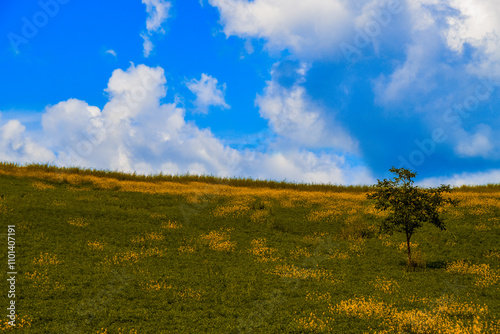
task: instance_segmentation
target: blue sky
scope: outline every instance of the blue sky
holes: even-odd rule
[[[455,0],[330,0],[253,0],[142,0],[120,1],[30,0],[0,3],[0,143],[0,160],[22,163],[36,162],[143,173],[193,173],[318,183],[367,184],[388,176],[387,171],[392,165],[416,170],[423,185],[500,183],[500,94],[500,9],[494,0],[463,1]]]

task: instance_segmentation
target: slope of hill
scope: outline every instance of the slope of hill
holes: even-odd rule
[[[24,333],[395,333],[500,333],[500,186],[461,187],[451,195],[462,202],[445,213],[448,230],[443,232],[427,225],[411,239],[419,265],[413,272],[406,269],[404,238],[397,234],[390,236],[379,235],[376,225],[382,214],[374,210],[365,196],[370,187],[319,186],[192,176],[160,176],[148,177],[118,173],[33,165],[26,168],[3,163],[0,167],[0,215],[4,269],[8,262],[8,226],[13,226],[15,242],[16,297],[8,298],[9,282],[3,280],[0,302],[4,310],[15,300],[16,327],[22,327]],[[5,315],[0,324],[0,330],[12,330]]]

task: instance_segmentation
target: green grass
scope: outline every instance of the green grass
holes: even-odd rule
[[[176,182],[181,183],[200,182],[210,184],[235,186],[257,188],[284,189],[291,189],[303,191],[348,192],[367,192],[373,187],[369,185],[357,185],[349,186],[326,184],[319,184],[297,183],[282,181],[257,180],[250,178],[224,178],[208,175],[194,175],[188,174],[178,175],[166,175],[162,174],[152,175],[148,175],[132,174],[107,170],[88,169],[79,167],[58,167],[46,164],[33,164],[21,165],[13,163],[4,162],[0,162],[0,169],[5,170],[16,170],[21,167],[28,170],[33,171],[53,172],[63,174],[67,174],[90,175],[100,177],[112,178],[118,180],[123,180],[153,182]]]
[[[358,213],[363,219],[347,225],[349,204],[358,209],[370,206],[369,202],[338,201],[345,212],[339,216],[311,221],[304,218],[313,211],[322,209],[322,205],[307,202],[289,207],[281,205],[275,197],[252,195],[249,212],[219,217],[212,214],[217,208],[230,205],[235,198],[203,192],[198,193],[197,201],[190,201],[182,194],[153,194],[101,188],[91,183],[76,185],[68,181],[56,182],[43,181],[49,188],[41,189],[34,186],[35,178],[0,174],[0,209],[1,233],[7,233],[7,225],[16,225],[17,309],[19,318],[28,317],[32,326],[22,328],[22,333],[99,333],[102,327],[108,333],[196,333],[307,333],[312,332],[365,333],[387,329],[382,319],[331,312],[329,307],[361,296],[393,305],[392,310],[420,310],[434,315],[441,297],[450,296],[460,303],[471,303],[488,306],[488,313],[481,316],[481,323],[496,322],[500,317],[500,293],[498,283],[483,287],[476,285],[478,276],[448,273],[446,266],[456,260],[465,260],[472,264],[487,264],[495,274],[499,272],[500,258],[484,255],[500,251],[500,206],[490,205],[480,213],[463,206],[456,209],[461,215],[447,214],[448,230],[443,232],[428,226],[416,233],[412,240],[424,255],[426,266],[412,271],[407,271],[405,253],[382,243],[400,244],[405,238],[397,234],[382,240],[371,226],[376,224],[375,216]],[[31,165],[25,168],[35,171],[87,175],[133,181],[221,184],[258,189],[280,189],[307,191],[365,193],[371,187],[352,187],[305,185],[249,180],[191,176],[140,176],[113,172]],[[327,274],[319,278],[283,278],[271,273],[283,265]],[[213,231],[224,233],[234,245],[234,250],[215,251],[203,237]],[[266,245],[280,261],[257,262],[258,258],[251,250],[255,239],[266,239]],[[309,317],[312,312],[316,318],[330,322],[325,328],[308,331],[298,324],[298,319]],[[460,188],[468,196],[489,194],[500,203],[498,186]],[[390,294],[373,287],[378,277],[398,284]],[[455,313],[449,316],[456,322],[472,323],[471,313]],[[8,306],[7,285],[3,279],[0,301],[1,308]],[[6,269],[7,247],[5,234],[1,242],[3,263]],[[17,171],[20,166],[3,164],[0,171]],[[308,294],[328,294],[328,299],[307,298]],[[259,222],[251,219],[259,210],[266,213]],[[360,231],[370,231],[361,239],[351,239]],[[183,226],[176,229],[166,227],[169,221]],[[98,242],[104,248],[92,248],[88,242]],[[191,248],[195,252],[180,252],[179,247]],[[476,228],[480,221],[485,221],[486,229]],[[339,258],[334,255],[343,254],[348,258]],[[413,302],[408,296],[418,297]]]

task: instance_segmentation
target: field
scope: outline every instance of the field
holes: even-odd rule
[[[16,330],[23,333],[398,333],[500,333],[500,186],[466,187],[456,189],[451,196],[461,201],[458,207],[451,207],[443,214],[448,228],[443,232],[432,226],[423,227],[412,237],[412,250],[418,265],[410,271],[406,266],[405,237],[400,234],[387,236],[378,234],[377,223],[383,217],[365,197],[370,187],[314,186],[190,176],[171,177],[167,176],[146,177],[116,173],[31,165],[26,168],[3,163],[0,167],[0,206],[2,267],[7,269],[7,225],[15,225],[16,253]],[[4,313],[9,304],[7,280],[2,279],[0,302]],[[2,315],[0,331],[13,331],[6,316]]]

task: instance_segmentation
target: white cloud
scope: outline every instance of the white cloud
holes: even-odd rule
[[[348,44],[358,51],[361,44],[367,45],[371,43],[378,49],[377,40],[386,32],[402,31],[401,44],[408,44],[408,64],[400,67],[396,80],[409,81],[401,76],[411,76],[419,69],[418,76],[433,65],[425,54],[436,45],[425,46],[428,37],[433,35],[441,38],[443,43],[451,50],[459,53],[463,52],[465,45],[470,45],[474,50],[474,59],[469,61],[469,70],[477,75],[500,77],[500,7],[497,0],[354,0],[350,1],[336,0],[253,0],[208,0],[211,5],[220,11],[220,21],[227,36],[237,36],[244,39],[253,38],[265,39],[267,49],[280,51],[286,49],[299,58],[308,60],[329,57],[338,53],[342,44]],[[394,20],[400,12],[404,20]],[[416,58],[421,58],[420,67]],[[360,32],[365,34],[360,40]],[[417,52],[416,47],[422,49]]]
[[[46,159],[65,166],[73,165],[142,173],[157,173],[161,171],[180,173],[205,173],[223,176],[233,176],[240,159],[237,151],[225,146],[208,130],[200,129],[193,124],[185,121],[185,111],[174,104],[160,104],[160,100],[166,96],[166,82],[163,69],[132,65],[125,71],[118,69],[113,72],[106,89],[110,100],[101,110],[77,99],[71,99],[46,108],[42,119],[43,137],[39,139],[47,143],[47,148],[39,149],[39,152],[56,152],[50,156],[45,154]],[[9,154],[5,159],[19,161],[28,161],[38,158],[24,148],[29,142],[24,133],[24,128],[18,121],[12,121],[2,128],[0,140],[3,152],[10,152],[3,147],[11,147],[10,151],[16,151],[18,155]]]
[[[449,48],[459,53],[463,52],[466,43],[477,49],[477,59],[470,65],[473,72],[483,76],[500,76],[500,7],[497,0],[448,0],[449,5],[459,11],[461,15],[451,16],[447,19],[449,27],[444,33]]]
[[[162,25],[169,17],[169,12],[171,8],[171,3],[163,0],[142,0],[142,3],[146,5],[146,10],[148,14],[146,25],[148,32],[157,32],[164,33]]]
[[[209,0],[210,5],[218,8],[221,15],[221,22],[224,26],[224,31],[227,36],[233,35],[245,38],[250,37],[267,39],[267,48],[280,50],[288,49],[297,54],[304,56],[320,53],[330,53],[336,48],[336,44],[345,36],[345,31],[352,17],[351,9],[348,2],[337,0],[257,0],[253,1],[239,0]]]
[[[160,67],[153,68],[143,65],[136,66],[133,64],[125,71],[118,69],[114,71],[108,83],[108,87],[104,90],[110,95],[111,103],[119,102],[126,104],[128,112],[137,113],[142,109],[158,104],[158,100],[166,95],[167,89],[165,85],[167,84],[164,74],[164,70]],[[126,112],[123,116],[127,117],[130,115]]]
[[[34,141],[25,134],[25,127],[17,120],[11,120],[0,127],[0,161],[6,161],[20,163],[28,163],[32,162],[41,163],[51,162],[55,161],[55,156],[51,151]]]
[[[160,100],[166,95],[165,79],[163,69],[132,65],[125,71],[116,69],[110,79],[106,91],[109,95],[109,101],[102,110],[88,105],[83,101],[72,99],[47,108],[42,122],[45,135],[50,139],[50,147],[57,152],[57,163],[61,165],[77,165],[86,167],[101,168],[131,172],[152,173],[160,172],[164,166],[170,172],[203,172],[227,176],[232,175],[232,165],[238,161],[237,151],[224,146],[210,131],[198,128],[184,120],[185,111],[174,104],[160,104]]]
[[[373,184],[375,180],[368,168],[362,166],[356,167],[350,166],[343,157],[329,154],[317,154],[304,150],[294,149],[280,152],[258,153],[247,153],[244,158],[245,175],[249,175],[254,178],[263,179],[271,179],[279,181],[285,180],[312,183],[351,184]]]
[[[317,154],[298,147],[278,147],[265,153],[246,150],[238,151],[226,146],[207,129],[200,129],[194,124],[185,120],[185,110],[174,104],[163,104],[159,102],[166,96],[166,81],[162,67],[153,68],[143,65],[136,66],[132,64],[127,70],[114,70],[106,89],[110,100],[101,110],[78,99],[71,99],[46,108],[42,118],[42,130],[34,142],[19,121],[11,120],[0,127],[0,161],[52,163],[63,166],[76,166],[143,173],[203,173],[226,177],[236,176],[305,182],[347,184],[372,183],[373,179],[368,169],[362,166],[352,167],[344,157],[331,154]]]
[[[461,55],[466,45],[473,47],[473,57],[466,60],[466,67],[471,75],[483,77],[500,77],[500,7],[497,0],[418,0],[407,2],[410,27],[407,38],[409,42],[406,50],[407,56],[405,62],[396,68],[388,80],[384,78],[385,83],[378,82],[377,93],[380,102],[389,103],[398,100],[405,100],[408,92],[424,94],[432,90],[437,75],[448,76],[445,72],[448,65],[442,61],[443,51],[447,48]]]
[[[226,88],[226,84],[218,85],[218,80],[215,78],[203,73],[200,80],[193,79],[186,84],[188,88],[192,93],[196,95],[196,99],[194,103],[200,113],[207,113],[210,106],[220,107],[226,109],[231,108],[226,102],[224,97]]]
[[[442,184],[448,184],[455,187],[459,187],[463,185],[473,185],[500,184],[500,169],[496,169],[487,171],[472,173],[465,173],[455,174],[450,177],[440,177],[428,178],[418,182],[418,185],[424,187],[434,187],[438,186]]]
[[[472,46],[474,57],[469,62],[469,70],[473,73],[480,76],[500,76],[500,7],[497,0],[417,0],[408,2],[408,6],[411,17],[411,24],[414,32],[429,30],[442,37],[445,44],[448,48],[458,54],[462,54],[466,45]]]
[[[146,23],[147,32],[140,34],[144,41],[143,44],[143,51],[144,57],[148,58],[154,47],[154,43],[150,40],[154,33],[165,34],[165,31],[162,26],[166,21],[169,17],[169,13],[172,5],[170,2],[162,0],[142,0],[142,3],[146,5],[146,9],[148,16]]]
[[[150,36],[145,34],[141,34],[140,36],[142,37],[144,41],[143,44],[143,51],[144,57],[148,58],[152,51],[154,47],[154,46],[150,39]]]
[[[347,152],[356,153],[357,149],[357,142],[349,136],[345,130],[333,121],[328,121],[328,116],[321,106],[313,101],[308,95],[305,89],[301,84],[307,71],[307,66],[303,65],[296,70],[299,77],[296,83],[289,87],[283,87],[274,79],[268,82],[263,94],[257,96],[256,101],[261,117],[268,120],[270,128],[277,134],[285,138],[289,142],[298,146],[311,148],[324,147],[340,149]]]
[[[418,96],[424,96],[432,91],[436,86],[435,79],[437,75],[446,71],[446,67],[438,65],[439,51],[439,39],[431,33],[427,33],[419,32],[415,42],[409,46],[406,51],[406,59],[401,65],[397,66],[394,70],[388,77],[382,76],[374,81],[374,89],[377,103],[388,105],[404,101],[407,102],[409,97]]]
[[[114,50],[110,49],[111,50],[106,50],[105,53],[109,54],[115,57],[117,57],[117,54]]]
[[[492,141],[493,133],[490,127],[483,124],[477,127],[477,131],[473,134],[469,134],[464,131],[461,137],[455,147],[456,153],[463,157],[477,157],[490,158],[493,152],[495,147]]]
[[[47,107],[42,117],[42,126],[44,131],[51,134],[50,141],[60,149],[64,149],[63,145],[66,143],[77,142],[84,140],[84,134],[90,129],[101,127],[102,125],[101,117],[99,108],[90,106],[85,102],[75,99],[72,99],[58,103],[54,106]]]
[[[402,2],[398,0],[311,0],[307,1],[299,0],[209,0],[210,5],[218,8],[225,34],[229,36],[238,36],[242,38],[260,38],[265,39],[267,48],[272,51],[288,50],[301,59],[310,60],[321,58],[328,58],[341,52],[341,43],[354,44],[359,32],[363,33],[367,44],[374,42],[383,31],[402,10]]]
[[[494,99],[488,96],[479,99],[478,90],[482,93],[487,90],[490,94],[495,88],[494,78],[500,78],[500,8],[497,1],[485,0],[474,1],[464,0],[417,0],[408,2],[409,26],[406,49],[406,59],[394,69],[390,75],[378,78],[374,83],[374,90],[377,103],[390,108],[412,106],[411,112],[421,112],[424,119],[431,123],[431,127],[448,129],[449,144],[458,156],[465,158],[480,157],[491,160],[500,158],[499,148],[500,143],[488,126],[481,126],[474,132],[464,128],[466,124],[475,125],[492,121],[495,125],[496,119],[482,112],[485,105]],[[467,106],[471,101],[476,104],[473,111],[482,111],[473,114]],[[449,120],[456,116],[457,122],[452,129]],[[483,77],[489,78],[486,87],[482,86]],[[460,110],[455,113],[448,110]]]

